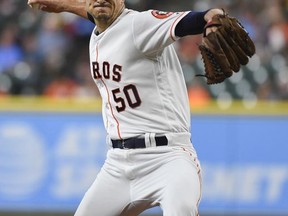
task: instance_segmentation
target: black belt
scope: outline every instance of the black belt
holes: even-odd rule
[[[146,148],[145,142],[145,138],[128,138],[130,139],[118,140],[111,140],[112,142],[112,146],[113,148],[128,149],[145,148]],[[155,137],[155,140],[156,146],[164,146],[168,145],[168,141],[166,136],[158,136],[160,137]]]

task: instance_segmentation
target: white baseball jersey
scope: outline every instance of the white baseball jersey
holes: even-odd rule
[[[97,27],[95,27],[90,40],[90,60],[92,76],[99,89],[102,99],[102,111],[104,124],[110,138],[115,139],[123,139],[137,136],[152,132],[158,134],[185,132],[190,132],[190,114],[188,98],[185,82],[180,64],[172,43],[178,39],[174,32],[176,24],[189,12],[175,13],[166,13],[153,10],[141,12],[125,9],[115,22],[107,29],[103,33],[96,35]]]

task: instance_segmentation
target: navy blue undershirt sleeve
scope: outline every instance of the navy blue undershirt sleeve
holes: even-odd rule
[[[204,27],[206,24],[207,23],[204,18],[205,15],[208,11],[209,10],[201,12],[196,12],[192,11],[188,13],[185,17],[182,18],[176,26],[175,31],[175,35],[179,37],[183,37],[189,35],[194,35],[203,33],[204,29]]]

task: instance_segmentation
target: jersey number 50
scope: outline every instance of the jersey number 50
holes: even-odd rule
[[[134,108],[140,106],[141,102],[141,100],[139,94],[135,85],[130,84],[125,86],[124,85],[123,91],[125,98],[120,95],[121,94],[121,90],[119,88],[112,90],[113,97],[114,101],[119,105],[116,106],[116,110],[119,112],[121,112],[125,110],[126,108],[126,102],[128,103],[129,107]]]

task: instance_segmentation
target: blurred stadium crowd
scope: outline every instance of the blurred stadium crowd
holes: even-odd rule
[[[48,14],[28,8],[26,0],[0,0],[0,95],[44,95],[52,97],[99,97],[99,93],[90,76],[88,60],[88,42],[93,24],[81,18],[67,13],[57,14]],[[191,36],[183,38],[174,45],[179,55],[183,68],[190,99],[196,101],[204,101],[212,99],[240,99],[256,101],[261,100],[288,100],[288,0],[282,0],[198,0],[181,1],[169,0],[126,0],[126,7],[139,10],[156,9],[168,11],[205,10],[212,7],[222,7],[228,10],[230,15],[239,18],[256,44],[256,55],[251,59],[250,63],[222,84],[207,86],[203,77],[195,77],[196,74],[203,74],[203,64],[197,46],[201,41],[201,36]]]

